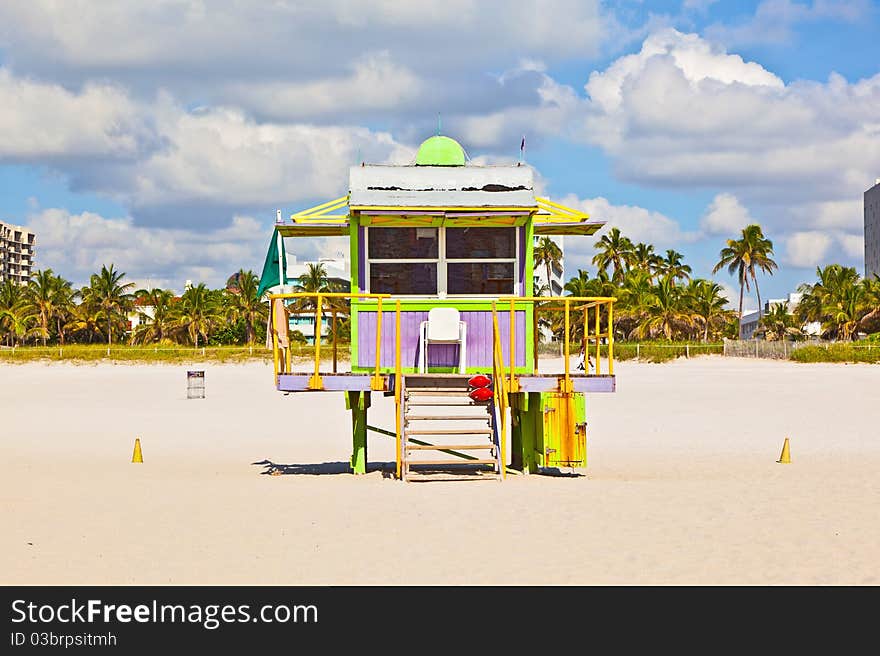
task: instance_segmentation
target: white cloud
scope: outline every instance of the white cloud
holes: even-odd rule
[[[731,284],[715,280],[722,288],[722,295],[727,298],[727,308],[738,311],[739,305],[739,298],[740,290],[738,286],[735,287]],[[754,297],[748,292],[743,291],[743,314],[757,310],[757,303]]]
[[[150,135],[143,116],[124,90],[112,84],[89,83],[78,92],[72,92],[58,85],[15,77],[7,70],[0,68],[0,139],[0,158],[14,159],[68,157],[78,156],[129,157],[137,155]]]
[[[253,269],[259,275],[265,253],[266,231],[254,218],[236,215],[228,225],[216,230],[199,230],[148,228],[135,225],[131,217],[109,218],[90,212],[75,214],[60,208],[50,208],[29,216],[26,226],[37,234],[35,252],[37,269],[49,268],[80,285],[87,282],[91,274],[112,263],[130,279],[140,284],[165,287],[181,291],[186,278],[216,287],[223,285],[229,275],[240,268]]]
[[[722,193],[715,196],[715,197],[700,220],[700,228],[709,235],[727,235],[732,236],[746,226],[755,222],[748,210],[742,205],[734,195],[727,193]]]
[[[617,59],[604,70],[592,73],[585,88],[590,96],[580,119],[580,138],[603,149],[619,178],[638,184],[671,189],[716,188],[735,198],[740,210],[728,198],[728,207],[709,208],[703,226],[707,231],[736,223],[753,212],[768,234],[789,235],[794,232],[822,232],[829,237],[827,257],[851,261],[853,251],[836,233],[858,231],[861,223],[861,196],[880,169],[880,74],[853,83],[834,73],[826,82],[798,81],[786,84],[773,73],[698,36],[667,29],[647,37],[640,52]],[[819,238],[798,238],[792,243],[794,261],[802,261],[803,252],[819,252]],[[830,11],[834,8],[815,5],[816,10]]]
[[[593,221],[604,221],[605,225],[598,234],[592,237],[566,237],[565,242],[566,270],[572,275],[578,268],[587,269],[591,267],[591,261],[595,253],[594,243],[606,232],[615,227],[634,242],[645,242],[654,245],[659,253],[668,248],[680,249],[683,243],[692,242],[699,237],[698,233],[684,231],[677,221],[660,213],[637,206],[623,205],[614,205],[605,198],[580,199],[573,195],[550,199],[564,205],[585,211]]]
[[[832,238],[827,233],[816,231],[800,231],[792,234],[785,239],[786,250],[784,260],[788,264],[795,267],[810,268],[824,265],[826,256],[832,244]]]
[[[289,81],[239,81],[229,84],[225,96],[242,107],[258,112],[264,116],[287,120],[300,120],[320,116],[337,116],[359,111],[400,111],[403,105],[411,104],[424,93],[424,82],[409,68],[393,61],[389,52],[386,50],[367,54],[353,63],[350,71],[345,75],[303,82]]]
[[[387,133],[375,133],[366,128],[299,124],[258,123],[235,109],[216,108],[194,113],[187,113],[169,98],[159,102],[156,121],[158,129],[169,145],[127,170],[122,190],[134,207],[161,205],[173,202],[200,202],[224,205],[258,205],[344,194],[348,168],[356,163],[358,152],[370,162],[404,161],[412,157],[412,150],[399,144]]]

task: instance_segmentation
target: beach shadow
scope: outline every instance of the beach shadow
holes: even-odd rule
[[[586,477],[586,474],[575,470],[563,470],[557,467],[540,467],[538,471],[539,475],[550,477],[569,478],[577,478]]]
[[[335,475],[346,474],[351,475],[351,468],[349,462],[343,461],[338,461],[318,463],[305,463],[283,464],[264,459],[250,464],[257,466],[261,466],[265,469],[259,473],[263,475]],[[367,469],[367,473],[381,471],[384,478],[394,477],[394,463],[378,463],[370,463]]]

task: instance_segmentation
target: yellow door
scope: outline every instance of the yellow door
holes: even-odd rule
[[[569,393],[542,393],[543,409],[543,467],[586,467],[586,439],[585,400],[583,394]]]

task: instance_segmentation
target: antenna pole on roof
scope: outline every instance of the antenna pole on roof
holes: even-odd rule
[[[441,136],[441,117],[440,113],[438,113],[437,122],[437,136]]]

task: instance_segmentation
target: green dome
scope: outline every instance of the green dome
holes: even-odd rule
[[[465,155],[464,150],[458,142],[446,136],[435,136],[425,140],[420,146],[416,158],[416,165],[431,166],[465,166]]]

